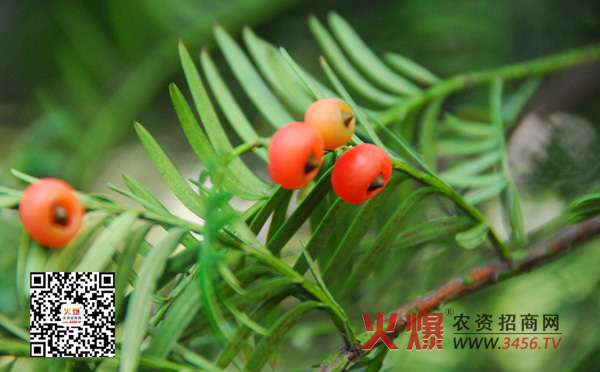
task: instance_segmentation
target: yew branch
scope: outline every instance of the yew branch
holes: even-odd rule
[[[524,257],[520,259],[509,261],[495,260],[485,266],[472,269],[466,276],[453,278],[427,295],[419,297],[395,310],[399,315],[393,332],[389,334],[390,338],[395,338],[406,328],[406,315],[413,310],[423,313],[439,309],[442,305],[451,300],[473,292],[528,271],[532,268],[548,262],[557,256],[597,236],[600,232],[600,216],[570,226],[562,230],[552,237],[528,248]],[[359,347],[350,349],[344,345],[325,362],[318,367],[317,372],[346,371],[348,367],[362,359],[372,350],[364,351]],[[356,338],[359,340],[368,339],[371,334],[363,333]]]

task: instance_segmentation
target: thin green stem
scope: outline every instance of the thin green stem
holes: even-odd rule
[[[276,257],[266,249],[258,248],[248,245],[242,246],[248,254],[280,274],[293,280],[316,299],[324,304],[328,311],[332,320],[336,326],[343,334],[345,343],[349,348],[356,342],[356,337],[353,331],[349,325],[349,320],[341,307],[329,298],[325,292],[321,288],[305,279],[302,275]]]
[[[462,209],[477,222],[486,225],[488,228],[489,233],[488,233],[492,243],[496,248],[503,259],[508,260],[511,258],[511,252],[502,240],[498,236],[489,223],[479,210],[469,203],[451,187],[439,179],[417,170],[402,160],[392,159],[392,162],[394,169],[398,170],[417,180],[436,188],[441,193],[452,200]]]
[[[270,138],[262,138],[260,139],[254,140],[240,144],[240,145],[236,146],[230,154],[226,161],[226,165],[233,160],[233,159],[253,150],[254,149],[260,147],[267,147],[270,140]]]
[[[156,327],[159,322],[163,320],[165,314],[170,308],[173,303],[190,284],[194,282],[199,271],[199,264],[194,264],[188,274],[183,276],[180,282],[175,285],[168,298],[164,298],[164,300],[151,318],[150,317],[149,323]]]
[[[162,224],[166,224],[175,227],[181,227],[187,230],[200,234],[204,233],[204,227],[195,223],[185,220],[170,214],[162,214],[151,211],[141,211],[137,209],[120,204],[116,204],[93,198],[89,196],[85,196],[82,201],[83,206],[89,211],[96,210],[101,210],[113,214],[119,214],[131,210],[136,211],[140,213],[140,217],[151,222]],[[80,196],[84,194],[79,193]]]
[[[80,192],[78,192],[78,197],[87,211],[101,210],[111,214],[120,214],[131,210],[139,212],[139,217],[148,221],[173,227],[180,227],[186,230],[199,234],[204,234],[204,226],[182,219],[167,212],[162,213],[146,210],[142,211],[138,209],[113,202],[102,200]],[[220,234],[217,238],[219,242],[229,247],[239,249],[239,245],[236,240],[227,236]],[[6,188],[0,191],[0,195],[13,195],[18,196],[22,195],[22,191],[13,189]]]
[[[462,74],[440,81],[421,93],[407,98],[400,103],[379,114],[378,119],[382,124],[387,125],[405,117],[408,112],[418,108],[434,99],[446,96],[456,92],[492,82],[496,79],[511,80],[520,79],[530,76],[548,74],[587,62],[600,60],[600,44],[594,44],[589,46],[561,53],[551,56],[509,65],[493,69]]]

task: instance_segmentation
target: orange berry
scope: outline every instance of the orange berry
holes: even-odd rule
[[[391,160],[385,151],[375,145],[366,143],[356,146],[342,154],[335,164],[332,173],[332,184],[333,188],[339,197],[350,203],[361,203],[373,197],[383,190],[390,178],[392,170],[392,165]]]
[[[23,193],[19,206],[19,215],[23,225],[28,234],[40,244],[50,247],[61,247],[67,244],[77,233],[81,227],[84,210],[76,196],[75,191],[68,183],[56,178],[43,178],[28,186]]]
[[[323,139],[319,131],[312,127],[300,122],[293,122],[283,127],[276,132],[271,140],[269,148],[269,159],[268,168],[270,176],[276,183],[287,189],[298,189],[308,184],[316,175],[322,162],[324,151]]]

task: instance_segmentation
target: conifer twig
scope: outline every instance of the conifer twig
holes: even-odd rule
[[[492,69],[460,74],[438,82],[423,92],[410,97],[380,113],[377,118],[383,125],[387,125],[394,121],[405,117],[407,113],[420,107],[437,98],[443,97],[476,86],[490,83],[499,77],[505,80],[521,79],[530,76],[543,75],[566,69],[579,64],[600,60],[600,44],[593,44],[587,46],[546,57],[525,61]]]
[[[496,260],[483,267],[473,269],[466,276],[453,278],[427,295],[419,297],[393,311],[399,314],[398,320],[395,325],[394,331],[388,334],[391,339],[395,338],[406,328],[406,315],[413,310],[423,313],[434,311],[450,300],[481,289],[512,277],[526,272],[532,268],[546,263],[559,254],[563,253],[595,237],[600,234],[600,216],[592,218],[565,228],[552,237],[539,243],[532,245],[526,250],[523,258],[511,261]],[[350,349],[344,346],[318,367],[317,372],[339,372],[346,371],[349,366],[356,363],[374,349],[363,352],[359,345],[354,349]],[[371,335],[366,332],[357,336],[358,340],[368,339]],[[384,321],[387,325],[388,318]]]

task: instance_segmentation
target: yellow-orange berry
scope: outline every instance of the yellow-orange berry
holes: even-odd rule
[[[337,98],[327,98],[316,101],[307,109],[304,119],[305,123],[316,128],[322,134],[326,150],[333,150],[349,142],[355,130],[355,118],[353,113],[349,106],[343,101]]]

